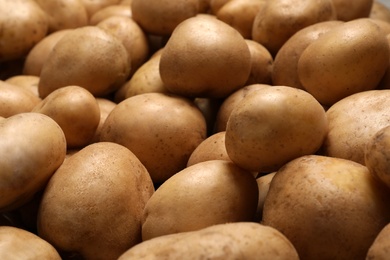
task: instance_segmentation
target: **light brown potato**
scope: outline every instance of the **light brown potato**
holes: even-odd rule
[[[133,19],[140,25],[143,30],[150,34],[161,35],[170,35],[178,24],[191,17],[197,15],[200,11],[200,7],[199,0],[180,0],[176,1],[164,0],[133,0],[131,4],[132,14]]]
[[[260,222],[261,223],[263,213],[264,203],[269,190],[270,185],[274,176],[275,176],[276,172],[272,172],[261,176],[256,179],[258,185],[259,193],[258,204],[256,214],[256,220]]]
[[[252,30],[253,24],[255,17],[259,11],[263,8],[267,0],[230,0],[220,8],[216,14],[216,17],[220,20],[228,24],[240,32],[241,35],[246,39],[252,39]]]
[[[298,62],[302,53],[310,44],[316,40],[323,34],[344,23],[340,21],[326,21],[324,22],[320,22],[306,27],[300,30],[290,37],[282,46],[279,50],[274,59],[272,73],[272,83],[275,85],[281,85],[304,89],[304,87],[301,82],[298,75]]]
[[[221,8],[226,4],[232,0],[210,0],[210,13],[214,15],[216,15]]]
[[[15,227],[7,226],[0,226],[0,259],[37,259],[58,260],[62,259],[59,254],[53,246],[35,234],[24,229]]]
[[[31,91],[23,87],[5,82],[0,80],[0,116],[5,117],[9,117],[13,115],[26,112],[31,112],[34,107],[42,100]]]
[[[34,107],[33,112],[41,113],[50,117],[57,122],[64,132],[68,148],[82,147],[85,146],[91,142],[93,138],[100,121],[100,111],[99,106],[94,96],[87,89],[77,86],[66,86],[53,91],[38,104]]]
[[[96,12],[108,6],[113,5],[119,4],[122,1],[120,0],[80,0],[86,8],[89,20]]]
[[[388,258],[388,253],[390,250],[390,223],[389,223],[379,232],[374,241],[371,245],[367,253],[366,259],[378,259],[378,260],[382,259],[384,260]]]
[[[132,12],[130,6],[125,5],[121,4],[116,4],[118,5],[111,5],[103,8],[98,11],[90,18],[89,23],[91,25],[96,25],[105,19],[106,19],[113,16],[122,16],[127,18],[131,18],[132,16]]]
[[[374,0],[354,0],[353,4],[351,4],[351,1],[347,0],[332,0],[336,10],[337,18],[338,20],[347,21],[355,20],[356,19],[368,17],[370,13]]]
[[[17,0],[9,1],[0,1],[0,15],[1,33],[0,56],[0,62],[22,58],[26,55],[35,44],[45,37],[48,31],[48,21],[45,13],[34,0]]]
[[[175,29],[164,48],[162,52],[160,63],[160,76],[166,87],[170,92],[187,97],[197,97],[224,98],[239,88],[243,87],[249,76],[251,68],[251,54],[248,46],[243,37],[234,29],[225,23],[208,15],[203,14],[188,19],[184,21]],[[205,28],[200,31],[199,28]]]
[[[38,113],[27,112],[29,113],[21,113],[0,121],[0,136],[2,141],[0,143],[0,180],[1,186],[0,211],[9,211],[15,209],[30,200],[34,194],[44,188],[47,182],[51,177],[56,169],[61,165],[65,157],[66,151],[66,143],[63,131],[56,122],[49,117]]]
[[[369,18],[377,20],[381,20],[386,22],[390,22],[390,10],[386,5],[379,1],[375,0],[374,0],[372,6],[369,16]]]
[[[245,84],[245,85],[258,84],[272,84],[273,58],[270,52],[263,46],[257,42],[247,39],[246,42],[248,45],[251,55],[251,71],[249,76]]]
[[[100,135],[102,127],[106,119],[110,112],[114,109],[117,104],[114,102],[106,98],[96,98],[97,104],[99,105],[100,115],[99,125],[97,126],[92,142],[99,142],[100,140]]]
[[[46,14],[48,18],[48,34],[59,30],[72,29],[88,25],[88,16],[87,11],[85,7],[80,0],[35,0],[41,8]]]
[[[60,30],[52,33],[46,36],[36,44],[34,46],[28,53],[24,62],[23,69],[23,74],[27,75],[40,76],[43,65],[44,64],[55,45],[66,33],[71,31],[73,29],[63,29],[65,30]]]
[[[142,212],[146,203],[154,191],[153,184],[147,171],[134,154],[126,148],[118,144],[107,142],[99,142],[87,146],[74,154],[66,160],[50,179],[43,194],[38,214],[38,235],[53,245],[61,252],[79,254],[84,259],[116,259],[129,248],[140,242],[141,238],[141,224]]]
[[[101,131],[101,141],[106,141],[118,143],[130,149],[140,160],[148,170],[154,182],[160,184],[179,171],[186,167],[188,159],[192,152],[206,137],[206,124],[205,119],[200,111],[191,100],[179,96],[160,93],[145,93],[128,98],[119,103],[112,111],[106,119]]]
[[[365,259],[368,249],[381,229],[390,221],[390,210],[388,203],[390,196],[389,190],[372,176],[366,167],[355,162],[343,159],[314,155],[308,155],[296,159],[288,163],[276,173],[272,180],[264,205],[262,223],[282,231],[295,247],[301,259]]]
[[[258,190],[255,178],[248,172],[240,168],[231,162],[223,160],[212,160],[210,161],[201,162],[186,168],[166,180],[156,191],[146,203],[142,223],[142,237],[143,241],[156,237],[175,233],[198,230],[213,225],[231,222],[250,221],[254,220],[258,198]]]
[[[252,34],[252,39],[266,47],[274,57],[285,42],[296,32],[310,25],[324,21],[335,20],[336,16],[336,12],[332,2],[332,0],[305,0],[301,1],[289,0],[274,0],[270,1],[266,1],[266,5],[258,12],[254,20]]]
[[[167,258],[172,260],[189,259],[210,259],[208,260],[224,259],[228,260],[239,259],[253,260],[258,259],[286,259],[295,260],[299,259],[297,252],[293,246],[280,231],[257,223],[249,222],[240,222],[238,223],[229,223],[216,225],[196,231],[173,234],[155,238],[141,243],[126,251],[118,260],[144,259],[158,259]]]
[[[331,106],[326,113],[329,126],[329,131],[321,150],[321,154],[333,157],[343,158],[357,162],[364,165],[364,150],[367,143],[377,131],[390,124],[390,110],[388,104],[390,97],[390,90],[371,90],[354,94],[343,99]]]
[[[39,97],[38,88],[39,78],[40,80],[39,76],[29,75],[15,75],[5,80],[5,82],[11,84],[19,86],[24,88],[30,91],[36,95],[38,97]]]
[[[83,87],[90,91],[95,96],[105,96],[119,88],[126,80],[129,74],[131,66],[129,62],[127,50],[121,42],[114,36],[95,26],[87,26],[74,29],[63,36],[54,47],[47,58],[42,68],[38,88],[41,99],[45,97],[55,90],[64,86],[75,85]]]
[[[343,98],[355,93],[363,91],[371,90],[377,87],[385,72],[389,64],[389,45],[385,35],[378,25],[368,18],[364,18],[344,23],[329,31],[323,34],[303,51],[298,62],[298,75],[301,82],[305,89],[310,93],[323,105],[330,106]]]
[[[274,86],[272,87],[265,87],[251,92],[250,95],[246,95],[233,109],[227,122],[225,142],[227,152],[231,160],[239,166],[253,172],[272,172],[277,170],[287,162],[303,155],[314,154],[322,146],[328,130],[327,120],[324,108],[320,104],[313,96],[303,90],[285,86]]]

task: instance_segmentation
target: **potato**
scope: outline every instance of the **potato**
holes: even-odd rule
[[[275,229],[260,224],[247,222],[233,223],[219,224],[196,231],[180,233],[158,237],[141,243],[130,249],[120,256],[118,260],[145,259],[169,259],[173,260],[186,259],[224,259],[228,260],[233,259],[245,259],[249,260],[262,259],[287,259],[294,260],[299,259],[298,255],[295,249],[282,233]]]
[[[380,129],[390,124],[390,110],[388,104],[390,97],[390,90],[372,90],[358,93],[347,97],[339,101],[330,107],[326,113],[329,126],[329,130],[320,153],[327,156],[342,158],[354,161],[365,165],[364,154],[364,150],[367,143]]]
[[[15,75],[5,80],[5,82],[10,84],[19,86],[31,91],[33,93],[38,97],[39,97],[38,88],[39,80],[40,80],[39,76],[29,75]]]
[[[44,188],[47,182],[51,177],[56,169],[61,165],[65,157],[66,151],[66,143],[64,133],[57,123],[48,116],[36,113],[29,112],[27,113],[21,113],[7,118],[0,121],[0,184],[0,211],[9,211],[15,209],[30,200],[36,192]]]
[[[272,172],[261,176],[256,179],[258,185],[259,193],[258,204],[256,214],[256,220],[260,222],[261,222],[262,218],[264,205],[266,197],[268,193],[270,185],[274,176],[275,176],[276,172]]]
[[[113,92],[121,86],[126,80],[129,74],[131,66],[126,49],[122,43],[114,36],[95,26],[86,26],[80,28],[74,29],[66,34],[59,40],[50,53],[42,68],[38,89],[41,98],[45,98],[50,93],[59,88],[71,85],[75,85],[86,88],[95,96],[103,96]]]
[[[371,90],[377,87],[386,70],[389,65],[389,45],[385,35],[377,24],[367,18],[346,22],[323,34],[303,51],[298,62],[298,75],[301,82],[305,89],[310,93],[323,105],[330,106],[343,98],[355,93],[363,91]]]
[[[339,21],[324,21],[306,27],[300,30],[290,37],[282,46],[279,50],[274,59],[272,73],[272,83],[275,85],[281,85],[304,89],[304,87],[301,82],[298,75],[298,62],[302,53],[310,44],[316,40],[323,34],[333,29],[344,22]]]
[[[38,235],[56,247],[58,251],[64,254],[69,253],[80,255],[84,259],[116,259],[129,248],[140,242],[141,236],[141,222],[142,212],[146,202],[154,192],[152,181],[146,169],[131,151],[117,143],[101,142],[88,145],[68,158],[54,174],[47,185],[42,198],[38,214]]]
[[[253,172],[271,172],[277,170],[286,163],[291,160],[304,155],[316,153],[321,146],[326,136],[328,129],[327,119],[324,109],[314,97],[305,91],[287,86],[275,86],[271,87],[265,87],[251,92],[242,99],[233,109],[228,120],[226,130],[225,143],[227,152],[231,160],[239,166]]]
[[[245,84],[245,85],[258,84],[272,84],[273,58],[271,54],[265,47],[258,43],[252,40],[247,39],[246,42],[248,45],[251,55],[251,62],[252,60],[251,70],[250,74]]]
[[[210,161],[201,162],[186,168],[169,178],[158,188],[145,205],[142,222],[142,237],[143,241],[156,237],[176,233],[198,230],[212,225],[232,222],[249,221],[254,221],[258,198],[258,190],[255,178],[248,172],[240,168],[231,162],[222,160],[212,160]]]
[[[42,100],[29,90],[23,87],[5,82],[0,80],[0,116],[5,117],[9,117],[21,113],[27,112],[31,112],[34,107]]]
[[[200,97],[194,99],[194,104],[199,108],[203,115],[206,121],[207,131],[207,136],[209,136],[213,134],[215,129],[215,121],[219,108],[222,103],[223,100],[219,99],[207,98],[200,98]]]
[[[178,24],[187,19],[196,15],[200,12],[200,0],[179,0],[175,1],[165,0],[133,0],[131,4],[132,16],[135,21],[140,25],[143,30],[150,34],[161,35],[170,35]]]
[[[99,142],[100,140],[100,136],[101,130],[106,119],[110,113],[115,107],[117,104],[114,102],[106,98],[96,98],[97,103],[99,107],[100,113],[100,117],[99,124],[96,129],[92,142]]]
[[[210,13],[214,15],[216,15],[221,8],[226,4],[232,0],[209,0],[210,2]]]
[[[208,15],[203,14],[187,19],[177,26],[163,49],[160,61],[160,76],[166,87],[170,92],[187,97],[195,97],[224,98],[239,88],[243,87],[249,76],[251,69],[251,54],[248,46],[243,37],[235,29],[223,22]]]
[[[101,131],[101,141],[106,141],[118,143],[130,149],[140,160],[144,164],[151,176],[154,183],[160,184],[174,174],[186,167],[187,162],[189,157],[193,151],[206,137],[206,122],[201,112],[194,104],[191,100],[179,96],[160,93],[145,93],[125,99],[117,105],[107,117]]]
[[[387,259],[388,257],[388,253],[390,249],[389,239],[390,237],[390,223],[389,223],[379,232],[374,241],[371,245],[369,249],[367,254],[366,259]]]
[[[48,32],[51,33],[59,30],[70,29],[76,28],[88,25],[88,16],[87,11],[85,7],[80,0],[35,0],[42,9],[47,14],[48,20]]]
[[[35,234],[20,228],[8,226],[0,226],[0,259],[38,259],[57,260],[61,260],[61,257],[53,246]]]
[[[301,259],[364,259],[370,246],[379,232],[390,220],[390,211],[388,204],[390,193],[388,189],[375,179],[366,167],[350,160],[314,155],[308,155],[296,159],[288,163],[276,173],[272,180],[264,205],[262,224],[273,227],[283,233],[296,249]]]
[[[93,15],[90,19],[89,22],[90,25],[96,25],[102,21],[110,17],[115,16],[122,16],[127,18],[131,18],[132,16],[132,12],[130,6],[125,5],[121,4],[116,4],[118,5],[110,5],[105,7],[101,9],[95,13]]]
[[[370,13],[368,17],[372,19],[386,21],[386,22],[390,22],[390,10],[386,5],[379,1],[375,0],[374,0],[372,6]]]
[[[108,6],[119,4],[122,1],[120,0],[81,0],[87,11],[88,16],[89,20],[95,13],[104,8]]]
[[[0,54],[0,62],[2,62],[22,58],[26,55],[35,44],[45,37],[48,31],[48,24],[47,17],[45,13],[34,0],[6,0],[0,2],[0,25],[1,29]]]
[[[324,21],[335,20],[336,16],[335,9],[331,0],[306,0],[302,1],[288,0],[274,0],[270,1],[266,1],[266,5],[258,12],[254,19],[252,33],[252,39],[266,47],[274,57],[285,42],[296,32],[310,25]]]
[[[71,31],[73,29],[65,29],[63,30],[59,30],[50,34],[46,36],[36,44],[34,46],[28,53],[24,62],[23,67],[23,74],[27,75],[31,75],[39,77],[41,73],[43,65],[46,61],[50,53],[56,44],[66,33]]]
[[[374,0],[355,0],[352,5],[349,0],[332,0],[336,10],[337,18],[338,20],[347,21],[355,20],[356,19],[368,17],[372,8]]]
[[[99,106],[94,96],[87,89],[77,86],[66,86],[53,91],[38,104],[31,111],[44,114],[55,120],[64,132],[68,148],[76,148],[85,146],[91,142],[94,136],[100,120],[100,111]]]

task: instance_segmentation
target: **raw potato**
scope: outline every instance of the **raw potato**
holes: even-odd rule
[[[275,176],[276,172],[272,172],[259,177],[256,180],[258,185],[259,193],[258,204],[256,214],[256,220],[260,222],[261,222],[263,213],[264,203],[269,190],[270,185],[274,176]]]
[[[328,119],[329,131],[321,150],[321,154],[333,157],[343,158],[357,162],[364,165],[364,150],[366,145],[377,132],[384,127],[390,124],[390,109],[387,102],[390,98],[390,90],[371,90],[354,94],[343,99],[331,106],[326,113]]]
[[[189,97],[199,97],[224,98],[239,88],[243,87],[249,76],[251,69],[251,54],[248,46],[241,34],[230,26],[223,22],[209,15],[203,14],[187,19],[177,26],[169,39],[162,52],[160,63],[160,74],[162,80],[169,91],[176,94]]]
[[[61,257],[53,246],[35,234],[20,228],[9,226],[0,226],[0,259],[30,259],[61,260]]]
[[[245,84],[245,86],[253,84],[272,84],[273,59],[271,54],[265,47],[258,43],[252,40],[247,39],[246,42],[248,45],[251,55],[251,71],[249,76]]]
[[[312,259],[364,259],[370,246],[379,232],[390,220],[390,211],[388,204],[390,197],[389,190],[374,178],[365,166],[345,159],[313,155],[308,155],[296,159],[290,162],[277,172],[273,178],[264,205],[262,223],[281,231],[291,242],[297,250],[301,260]]]
[[[108,7],[106,6],[116,5],[120,3],[122,1],[118,0],[80,0],[86,8],[89,20],[96,12],[97,12],[102,9]]]
[[[336,10],[337,18],[338,20],[347,21],[355,20],[356,19],[368,17],[371,11],[371,9],[373,5],[374,0],[354,0],[353,4],[351,4],[351,1],[347,0],[332,0]]]
[[[85,7],[80,0],[35,0],[42,9],[47,14],[48,20],[48,34],[59,30],[72,29],[88,25],[88,15]]]
[[[31,112],[32,110],[41,100],[38,96],[23,87],[6,82],[0,80],[0,116],[5,117],[10,117],[10,116],[25,112]]]
[[[258,12],[254,20],[252,34],[252,39],[266,47],[274,57],[285,42],[294,34],[298,31],[310,25],[325,21],[335,20],[336,14],[332,1],[333,0],[303,0],[299,1],[291,0],[274,0],[270,1],[266,1],[266,5]]]
[[[94,14],[90,19],[89,24],[92,25],[96,25],[105,19],[106,19],[113,16],[122,16],[127,18],[131,18],[132,16],[132,11],[130,7],[130,6],[118,4],[116,5],[111,5],[101,9]]]
[[[36,43],[45,37],[48,31],[48,24],[47,17],[45,13],[34,0],[4,0],[0,2],[0,23],[1,27],[0,50],[0,62],[8,61],[24,57]]]
[[[200,0],[178,0],[174,1],[168,0],[133,0],[131,4],[132,14],[133,19],[149,34],[160,35],[170,35],[178,24],[191,17],[197,15],[200,11]]]
[[[19,86],[31,91],[33,93],[38,97],[39,97],[38,89],[39,79],[40,79],[39,76],[29,75],[16,75],[12,77],[5,80],[5,82],[10,84]]]
[[[21,113],[0,121],[0,170],[0,186],[1,190],[0,203],[0,211],[9,211],[18,207],[29,201],[34,195],[44,187],[55,171],[63,163],[66,152],[66,143],[64,133],[57,123],[48,116],[36,113],[28,112],[30,113]]]
[[[47,185],[42,198],[38,214],[38,235],[53,245],[62,253],[72,253],[81,255],[82,259],[107,260],[116,259],[128,249],[141,241],[141,222],[142,214],[145,204],[154,192],[153,184],[146,169],[131,151],[120,145],[107,142],[100,142],[85,147],[68,158],[54,174]]]
[[[390,249],[390,242],[389,244],[390,238],[390,223],[389,223],[381,230],[370,247],[367,254],[366,259],[369,260],[375,260],[375,259],[379,260],[383,259],[384,260],[388,258]]]
[[[75,29],[70,32],[66,33],[56,44],[44,64],[40,76],[40,81],[38,87],[40,96],[44,98],[53,91],[59,88],[72,85],[76,85],[87,89],[95,96],[103,96],[113,92],[119,88],[126,80],[129,74],[131,66],[126,48],[116,37],[95,26],[87,26]]]
[[[217,224],[245,221],[254,221],[258,198],[258,190],[256,181],[252,174],[240,168],[231,162],[222,160],[212,160],[210,161],[201,162],[186,168],[172,176],[161,185],[151,197],[145,206],[142,224],[142,235],[143,241],[156,237],[176,233],[197,230]]]
[[[50,117],[58,123],[58,124],[64,132],[68,148],[76,148],[85,146],[91,142],[94,136],[100,120],[100,111],[99,106],[94,96],[87,89],[77,86],[66,86],[53,91],[38,104],[34,107],[33,112],[41,113]]]
[[[275,85],[281,85],[304,89],[304,87],[301,82],[298,75],[298,61],[303,51],[313,42],[319,38],[322,34],[327,32],[344,23],[340,21],[324,21],[326,22],[321,22],[305,27],[297,32],[287,40],[279,50],[274,59],[272,74],[272,83]]]
[[[118,260],[147,259],[168,259],[172,260],[191,259],[205,259],[212,260],[223,259],[227,260],[240,259],[252,260],[263,259],[281,259],[298,260],[299,258],[297,253],[290,241],[288,241],[284,235],[276,229],[252,222],[241,222],[237,223],[229,223],[216,225],[196,231],[182,233],[178,233],[155,238],[141,243],[126,251]]]
[[[301,82],[305,89],[310,93],[323,105],[330,106],[343,98],[352,94],[373,89],[377,87],[389,65],[389,45],[385,35],[376,23],[367,18],[346,22],[325,33],[307,47],[302,53],[298,62],[298,75]]]
[[[374,0],[369,16],[369,18],[374,19],[386,21],[386,22],[390,22],[390,10],[386,5],[381,2],[377,0]]]
[[[117,104],[114,102],[106,98],[96,98],[96,100],[99,106],[100,113],[100,117],[99,124],[95,132],[92,142],[99,142],[100,140],[100,136],[101,130],[106,119],[110,113],[115,107]]]
[[[233,109],[227,122],[225,142],[227,152],[231,160],[239,166],[253,172],[270,172],[275,171],[289,161],[303,155],[314,154],[322,145],[328,130],[327,120],[324,109],[316,99],[306,91],[286,86],[275,86],[262,88],[253,91],[242,99]]]
[[[101,131],[101,141],[108,141],[121,144],[130,149],[140,160],[148,170],[154,182],[160,184],[179,171],[185,168],[190,155],[193,151],[206,137],[206,124],[205,119],[200,111],[191,100],[175,95],[159,93],[145,93],[125,99],[116,106],[106,119]]]

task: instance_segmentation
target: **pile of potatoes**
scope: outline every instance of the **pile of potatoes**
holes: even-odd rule
[[[344,259],[385,259],[390,248],[390,83],[390,8],[375,0],[175,0],[1,0],[0,5],[0,259]]]

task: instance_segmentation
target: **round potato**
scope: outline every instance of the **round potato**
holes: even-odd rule
[[[374,0],[355,0],[352,5],[349,0],[332,0],[336,10],[337,18],[338,20],[347,21],[355,20],[356,19],[368,17],[371,11],[373,4]]]
[[[43,194],[38,214],[38,235],[56,247],[58,251],[65,255],[69,253],[80,255],[84,259],[116,259],[128,249],[141,241],[141,222],[142,214],[145,204],[154,192],[153,184],[147,171],[134,154],[126,148],[118,144],[107,142],[99,142],[87,146],[77,152],[64,161],[49,181]]]
[[[5,80],[5,82],[10,84],[19,86],[31,91],[33,93],[38,97],[39,97],[38,88],[39,80],[40,80],[39,76],[29,75],[15,75]]]
[[[64,133],[58,124],[48,116],[37,113],[27,112],[29,113],[21,113],[7,118],[0,121],[0,180],[0,188],[1,192],[0,201],[0,211],[9,211],[18,207],[30,200],[34,194],[44,188],[47,182],[51,177],[56,169],[61,165],[64,160],[66,152],[66,143]]]
[[[239,259],[253,260],[258,259],[280,259],[299,260],[297,252],[289,240],[280,232],[276,229],[252,222],[238,222],[236,223],[227,223],[215,225],[195,231],[179,233],[158,237],[143,242],[126,251],[118,260],[147,259],[158,259],[167,258],[172,260],[189,259],[207,259],[211,260],[224,259],[228,260]]]
[[[247,39],[246,42],[248,45],[251,55],[251,71],[249,76],[245,84],[245,85],[258,84],[272,84],[273,58],[270,52],[263,46],[257,42]]]
[[[94,14],[90,19],[89,24],[92,25],[96,25],[102,21],[110,17],[115,16],[122,16],[127,18],[131,18],[132,16],[132,12],[130,6],[125,5],[121,4],[116,4],[118,5],[110,5],[101,9]]]
[[[379,259],[377,260],[383,259],[387,259],[389,250],[390,250],[390,242],[389,244],[390,238],[390,223],[389,223],[379,232],[374,241],[370,247],[367,254],[366,259]]]
[[[89,19],[97,12],[102,9],[112,5],[116,5],[120,3],[122,1],[120,0],[80,0],[86,9],[88,16]]]
[[[253,172],[272,172],[277,170],[283,165],[289,161],[303,155],[314,154],[322,145],[328,130],[327,120],[324,108],[320,104],[314,97],[305,91],[287,86],[275,86],[271,87],[266,87],[250,92],[250,95],[246,95],[233,109],[228,120],[226,130],[225,143],[227,152],[231,160],[238,165],[243,168]]]
[[[275,176],[276,172],[272,172],[261,176],[256,179],[258,185],[259,193],[258,204],[256,214],[256,220],[260,222],[261,222],[262,218],[264,205],[266,197],[268,193],[270,185],[274,176]]]
[[[100,140],[100,136],[101,130],[106,119],[110,113],[115,107],[118,104],[106,98],[96,98],[97,103],[99,107],[100,112],[100,116],[99,125],[98,125],[93,138],[92,141],[93,142],[99,142]]]
[[[254,221],[258,198],[258,190],[256,181],[252,174],[240,168],[231,162],[223,160],[211,160],[198,163],[186,168],[172,176],[161,185],[151,197],[146,204],[143,215],[142,226],[142,235],[143,241],[156,237],[175,233],[198,230],[213,225],[231,222],[250,221]]]
[[[390,10],[388,6],[381,2],[376,0],[374,0],[372,6],[369,16],[369,18],[377,20],[381,20],[383,21],[390,22]]]
[[[276,173],[272,180],[264,205],[262,224],[272,227],[282,232],[293,244],[302,260],[309,259],[365,259],[368,249],[381,229],[390,221],[390,209],[388,205],[390,193],[386,187],[376,180],[365,166],[349,160],[315,155],[308,155],[296,159],[288,163]]]

